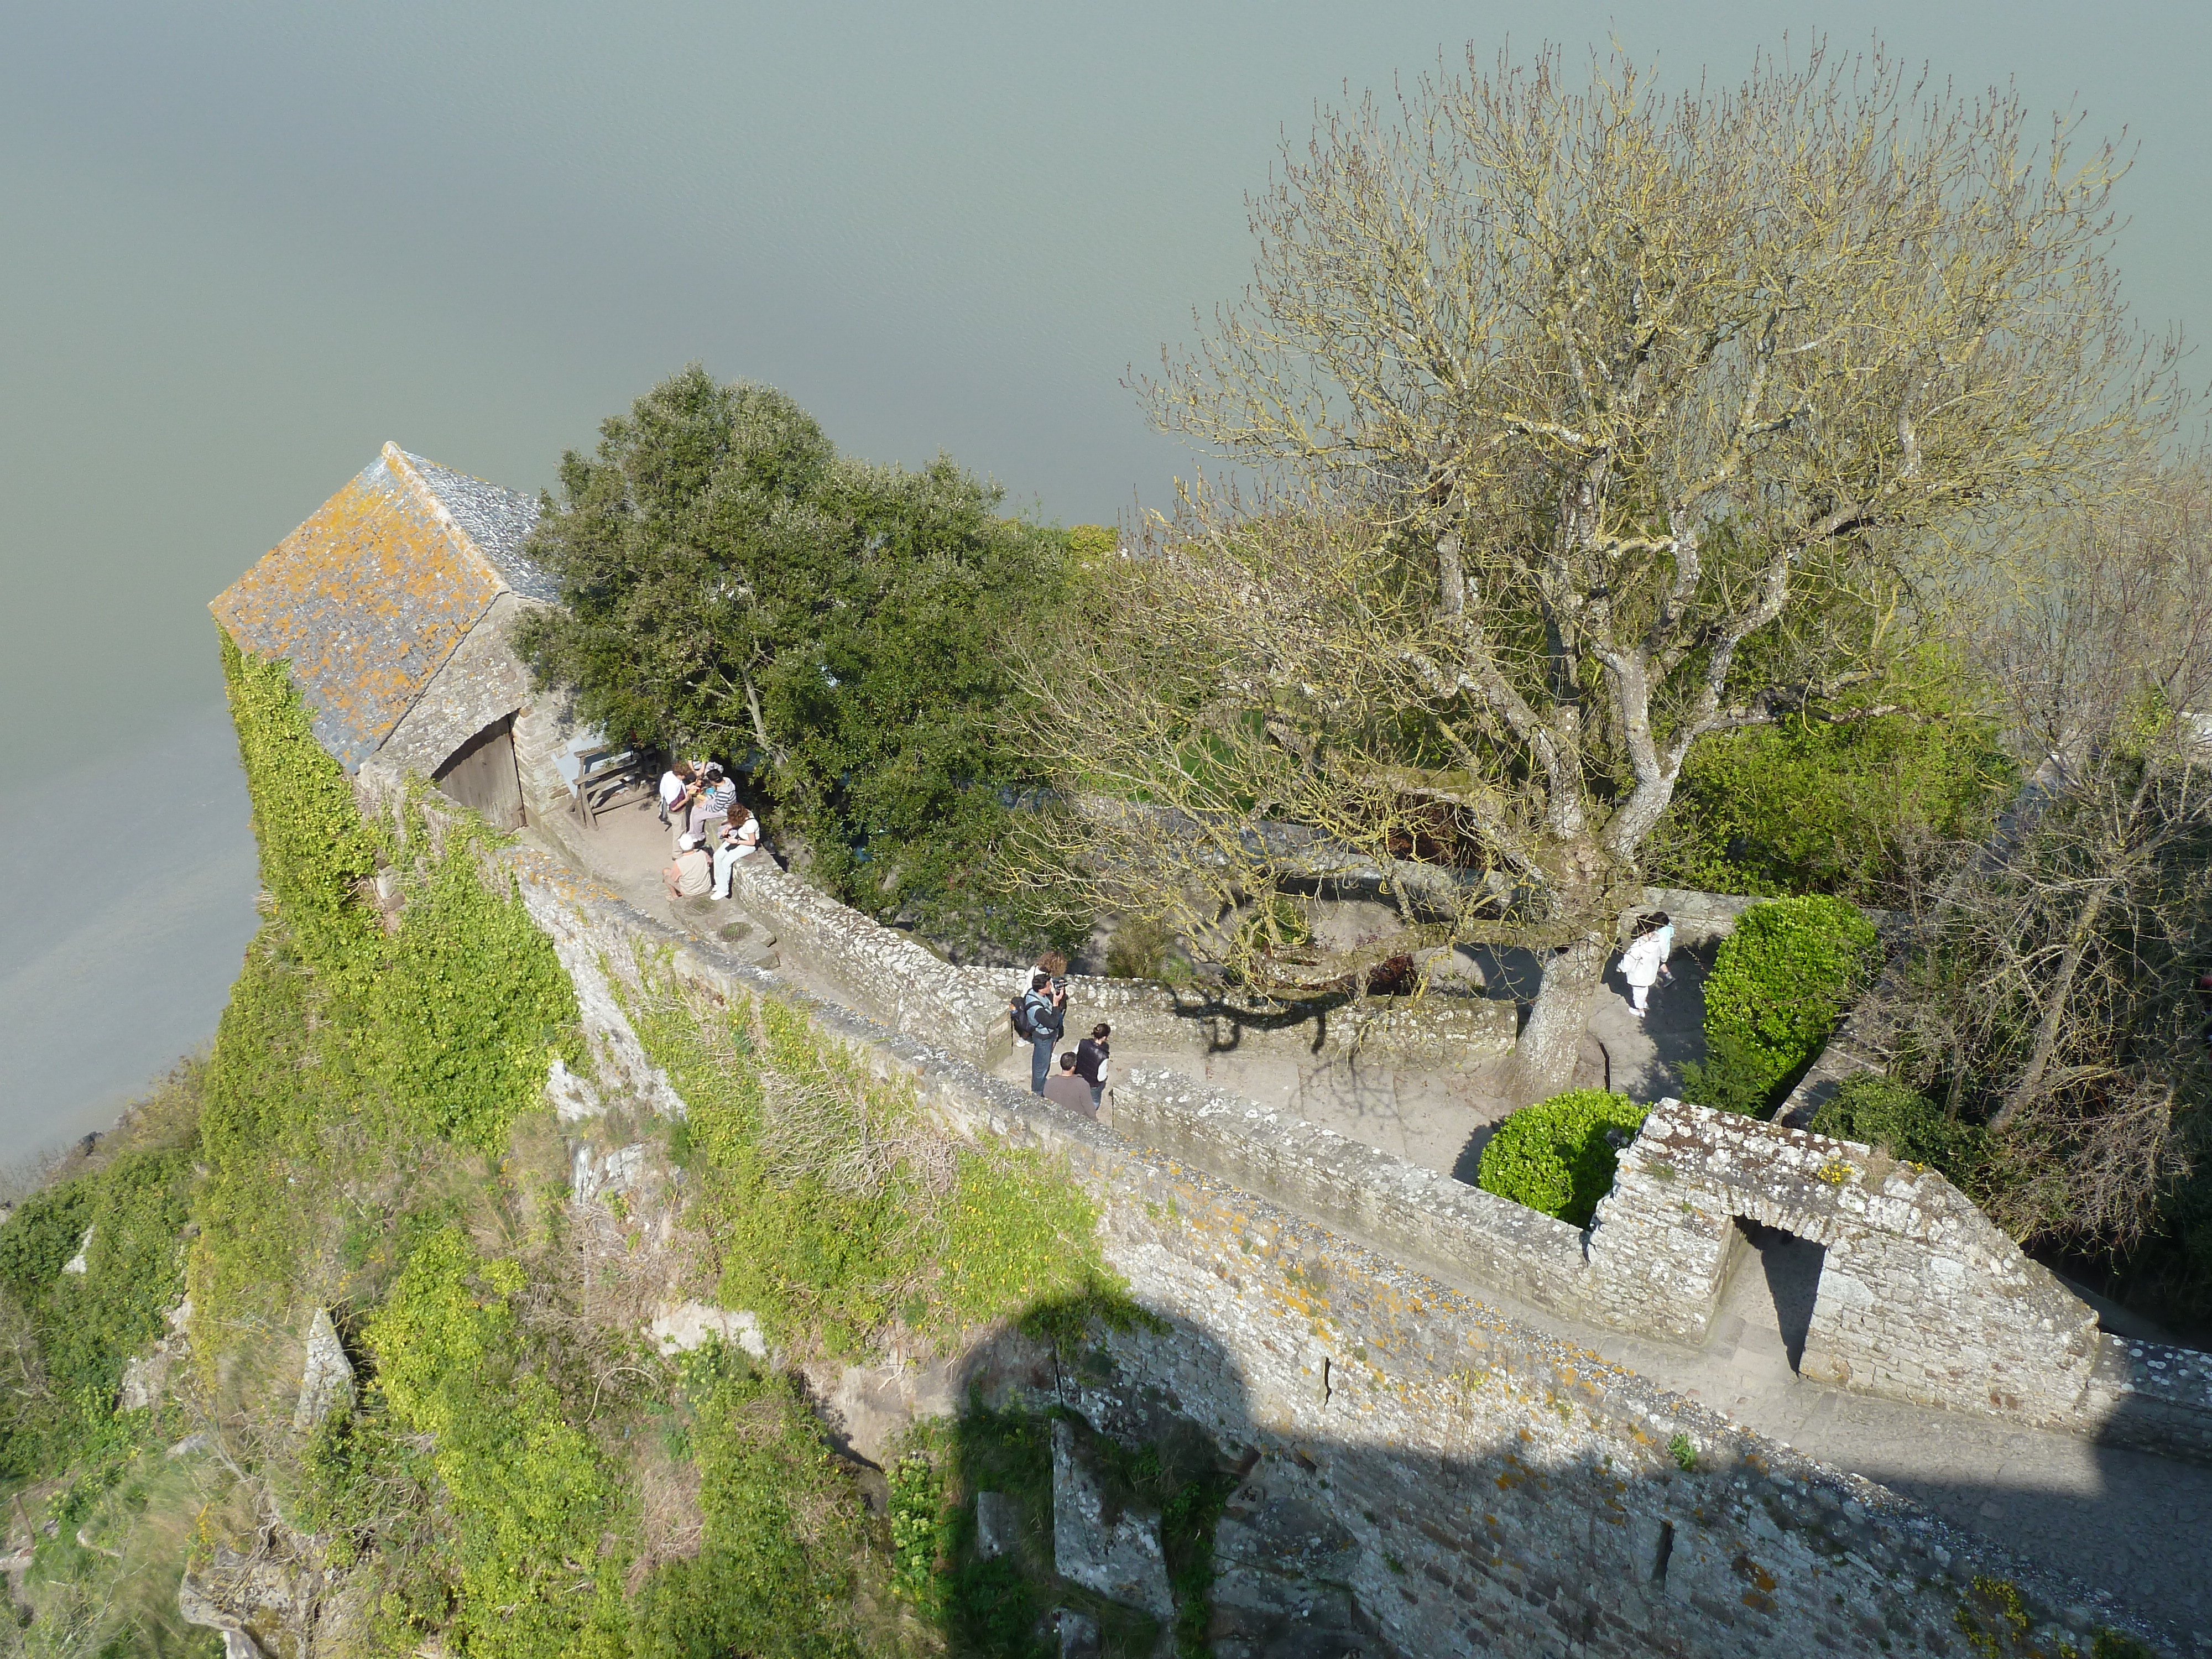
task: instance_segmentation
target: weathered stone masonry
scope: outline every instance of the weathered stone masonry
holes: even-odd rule
[[[1274,1488],[1295,1492],[1357,1544],[1340,1563],[1352,1598],[1389,1650],[1402,1654],[1735,1656],[1960,1651],[1952,1614],[1976,1571],[2013,1578],[2040,1615],[2078,1638],[2089,1616],[2020,1565],[1947,1530],[1870,1484],[1810,1462],[1584,1351],[1509,1322],[1467,1295],[1117,1131],[1062,1112],[939,1048],[792,993],[767,975],[652,923],[540,854],[513,854],[528,906],[571,969],[597,988],[585,1001],[596,1048],[655,1087],[604,976],[631,973],[641,950],[713,997],[787,996],[884,1076],[908,1079],[925,1108],[957,1133],[1030,1147],[1061,1162],[1099,1205],[1105,1255],[1167,1328],[1107,1337],[1112,1376],[1080,1384],[1079,1408],[1106,1426],[1159,1402],[1267,1461]],[[1668,1446],[1677,1435],[1696,1466],[1686,1471]]]

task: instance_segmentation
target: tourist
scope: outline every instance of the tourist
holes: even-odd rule
[[[710,856],[694,837],[687,833],[679,839],[677,858],[663,872],[671,901],[704,896],[708,893],[713,880]]]
[[[742,805],[732,805],[722,823],[713,859],[713,899],[726,900],[730,896],[732,873],[738,861],[754,854],[759,848],[760,830],[758,821]]]
[[[1041,954],[1030,968],[1023,969],[1018,976],[1015,988],[1017,999],[1028,992],[1033,974],[1041,973],[1055,981],[1063,981],[1067,971],[1068,961],[1065,955],[1055,951],[1048,951]]]
[[[1102,1105],[1109,1051],[1109,1025],[1103,1022],[1094,1026],[1090,1036],[1080,1042],[1076,1051],[1075,1070],[1089,1086],[1091,1102],[1094,1113]]]
[[[1032,1049],[1032,1092],[1042,1096],[1057,1042],[1064,1032],[1066,992],[1064,982],[1041,970],[1032,974],[1030,989],[1012,1004],[1012,1023],[1017,1034],[1030,1042]]]
[[[712,845],[720,834],[720,828],[736,799],[736,787],[719,763],[708,763],[700,778],[700,793],[692,807],[692,832],[699,837],[702,845]]]
[[[1046,1098],[1054,1103],[1091,1117],[1097,1115],[1097,1101],[1091,1086],[1077,1070],[1078,1056],[1074,1051],[1067,1051],[1060,1055],[1058,1072],[1047,1081],[1042,1091]]]
[[[683,763],[677,769],[681,781],[676,799],[668,805],[669,819],[673,837],[679,844],[684,837],[694,834],[691,825],[693,812],[702,787],[698,769],[690,763]]]
[[[1662,912],[1638,918],[1630,943],[1620,957],[1620,970],[1630,988],[1632,1006],[1638,1021],[1647,1017],[1650,990],[1666,970],[1666,958],[1671,949],[1673,931],[1670,919]]]
[[[690,769],[687,764],[672,757],[670,767],[663,775],[659,785],[659,822],[679,836],[683,832],[679,821],[672,823],[672,818],[684,794],[690,781]]]

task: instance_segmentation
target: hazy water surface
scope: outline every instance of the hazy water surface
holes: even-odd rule
[[[598,421],[686,360],[783,386],[859,454],[918,463],[942,447],[1063,522],[1111,519],[1139,492],[1158,498],[1179,463],[1118,382],[1237,284],[1249,263],[1243,196],[1262,185],[1280,133],[1309,131],[1315,102],[1431,66],[1441,43],[1605,40],[1617,5],[1119,5],[1109,8],[514,4],[8,6],[0,73],[0,1157],[97,1127],[131,1091],[209,1033],[253,921],[252,858],[204,603],[368,460],[385,440],[511,486],[544,486],[563,446],[589,444]],[[2147,315],[2190,321],[2212,255],[2200,170],[2212,129],[2197,82],[2212,46],[2212,9],[2178,3],[2087,10],[2072,5],[1680,5],[1632,9],[1621,39],[1673,78],[1739,75],[1753,48],[1823,27],[1850,46],[1871,35],[1971,86],[2015,74],[2036,106],[2082,102],[2101,131],[2128,125],[2144,149],[2129,190],[2125,270]]]

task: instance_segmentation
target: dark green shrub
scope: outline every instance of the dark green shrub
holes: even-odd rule
[[[1647,844],[1644,866],[1659,884],[1768,896],[1817,890],[1872,903],[1895,883],[1913,846],[1979,837],[1991,814],[2016,784],[2016,773],[1988,723],[1963,714],[1929,720],[1926,714],[1950,712],[1948,697],[1924,690],[1906,699],[1922,705],[1910,712],[1842,721],[1799,720],[1704,737],[1692,747],[1668,812]]]
[[[1870,976],[1879,959],[1877,933],[1864,914],[1847,902],[1817,895],[1763,902],[1747,910],[1719,949],[1705,988],[1707,1060],[1686,1070],[1685,1086],[1692,1098],[1717,1108],[1762,1114],[1774,1104],[1827,1039],[1843,1010]]]
[[[1598,1202],[1612,1189],[1619,1151],[1638,1130],[1649,1109],[1619,1093],[1586,1089],[1569,1091],[1513,1113],[1501,1123],[1483,1151],[1477,1181],[1481,1188],[1579,1226],[1587,1224]]]
[[[1984,1154],[1984,1136],[1978,1127],[1960,1122],[1918,1091],[1884,1074],[1870,1073],[1849,1079],[1816,1115],[1811,1127],[1815,1133],[1874,1146],[1900,1159],[1935,1167],[1960,1186]]]

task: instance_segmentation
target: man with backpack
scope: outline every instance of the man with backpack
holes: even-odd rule
[[[1010,1018],[1016,1035],[1030,1044],[1032,1050],[1032,1093],[1043,1096],[1057,1042],[1064,1032],[1066,997],[1065,983],[1040,970],[1032,975],[1030,988],[1012,1003]]]

